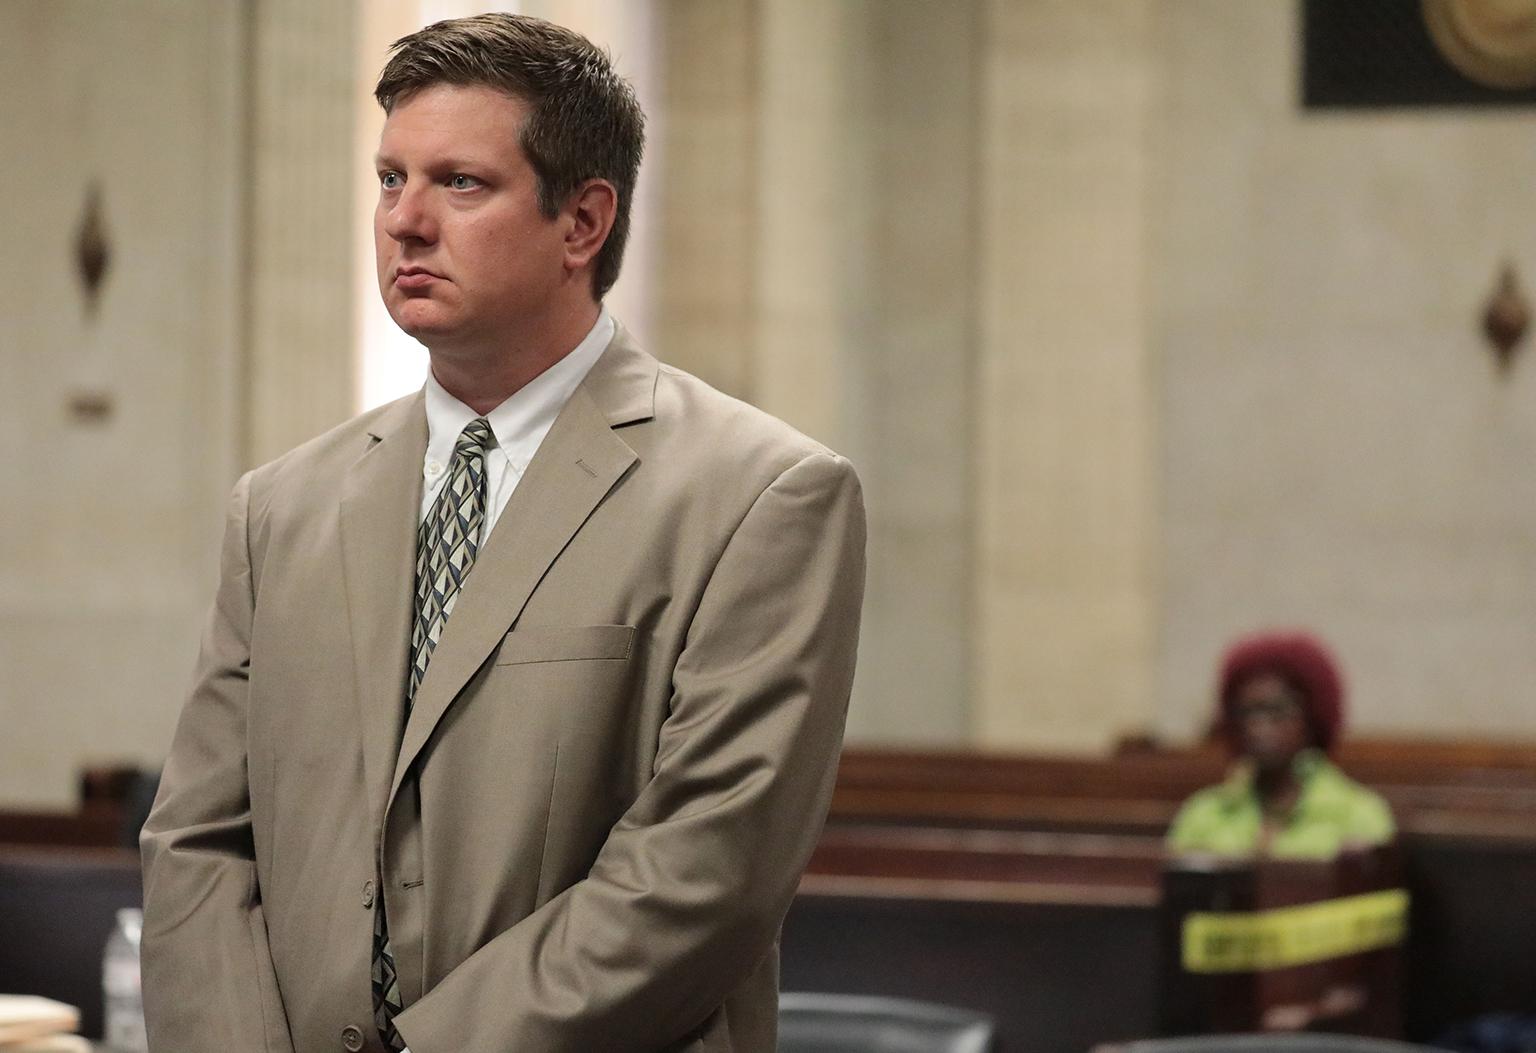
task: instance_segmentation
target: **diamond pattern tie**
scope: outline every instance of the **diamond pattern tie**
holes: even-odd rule
[[[489,422],[479,417],[464,428],[457,441],[445,483],[418,529],[415,577],[415,615],[412,628],[410,664],[405,699],[407,714],[463,584],[477,556],[485,513],[485,449],[492,436]],[[376,906],[372,960],[372,980],[376,1025],[387,1047],[398,1053],[405,1045],[393,1025],[393,1017],[403,1010],[382,896]]]

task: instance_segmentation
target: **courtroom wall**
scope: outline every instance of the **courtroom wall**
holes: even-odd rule
[[[76,3],[0,5],[0,126],[5,142],[6,188],[0,208],[8,249],[0,259],[0,432],[0,491],[6,495],[0,521],[0,804],[70,802],[81,761],[122,757],[158,761],[180,706],[213,580],[220,524],[244,429],[236,395],[244,298],[241,280],[243,129],[227,119],[238,111],[245,25],[234,3],[211,3],[191,9],[172,0],[146,0],[131,7]]]
[[[213,588],[226,499],[238,473],[335,424],[352,412],[352,333],[349,321],[351,6],[290,1],[184,3],[156,0],[109,5],[65,0],[56,3],[0,5],[0,129],[17,148],[1,215],[17,249],[0,262],[0,348],[7,371],[0,406],[7,438],[0,479],[8,498],[0,552],[0,803],[61,806],[75,800],[79,768],[90,763],[160,764],[184,697]],[[86,257],[100,260],[95,295],[88,293]]]
[[[1158,94],[1149,130],[1148,324],[1161,376],[1160,514],[1162,525],[1157,704],[1162,729],[1190,734],[1202,720],[1217,650],[1234,631],[1278,623],[1313,626],[1337,645],[1352,683],[1356,724],[1364,731],[1435,735],[1534,735],[1530,698],[1536,665],[1536,361],[1518,359],[1501,374],[1479,329],[1482,310],[1505,260],[1536,280],[1536,198],[1529,191],[1536,160],[1536,115],[1529,108],[1303,112],[1298,103],[1297,4],[1181,0],[1155,5]]]
[[[1523,694],[1536,677],[1536,362],[1496,368],[1477,321],[1504,261],[1536,278],[1536,201],[1523,187],[1536,162],[1536,115],[1519,109],[1304,113],[1298,105],[1297,5],[1206,0],[543,0],[523,6],[594,33],[639,82],[652,119],[635,236],[614,308],[665,358],[774,413],[855,458],[871,513],[869,587],[849,737],[858,743],[1096,752],[1131,730],[1187,738],[1202,725],[1217,652],[1233,633],[1272,624],[1308,624],[1337,643],[1355,690],[1357,725],[1370,732],[1536,737]],[[377,116],[362,84],[398,31],[491,4],[437,0],[101,5],[71,1],[0,9],[0,125],[24,150],[1,215],[27,253],[0,264],[0,343],[12,382],[0,386],[8,504],[0,562],[0,804],[68,802],[81,763],[163,757],[211,592],[223,499],[238,472],[332,425],[359,404],[361,348],[380,338],[367,245]],[[76,273],[77,238],[92,185],[98,185],[113,257],[96,308],[87,309]]]

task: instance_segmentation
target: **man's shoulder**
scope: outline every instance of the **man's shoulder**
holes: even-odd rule
[[[823,490],[860,489],[853,463],[827,446],[765,410],[723,392],[683,370],[663,364],[658,368],[656,406],[657,448],[665,453],[665,460],[677,473],[724,502],[732,492],[748,503],[780,480],[796,479],[794,486]]]
[[[743,429],[748,439],[761,436],[764,440],[802,448],[809,452],[831,452],[828,448],[772,414],[744,400],[721,391],[698,377],[662,361],[658,366],[658,412],[670,410],[685,424],[701,425],[718,424]]]
[[[643,461],[653,452],[675,470],[704,478],[728,477],[746,486],[761,485],[808,458],[824,459],[851,475],[851,465],[830,448],[768,412],[716,388],[700,378],[652,356],[621,326],[609,348],[590,375],[588,389],[624,439],[635,446]]]

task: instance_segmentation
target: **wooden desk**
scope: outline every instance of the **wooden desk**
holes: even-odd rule
[[[1251,863],[1194,858],[1170,860],[1163,873],[1161,963],[1162,988],[1160,1031],[1169,1035],[1315,1030],[1387,1038],[1401,1038],[1403,993],[1402,951],[1408,921],[1399,854],[1394,847],[1346,853],[1329,862],[1265,860]]]

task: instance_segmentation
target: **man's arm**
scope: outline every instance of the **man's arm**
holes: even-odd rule
[[[142,945],[144,1000],[151,1048],[160,1053],[294,1053],[269,953],[254,860],[247,779],[246,748],[249,642],[254,602],[247,534],[250,475],[238,482],[230,499],[217,596],[203,638],[192,691],[181,716],[154,807],[141,835],[145,883],[145,914]]]
[[[853,672],[863,587],[865,524],[858,482],[848,461],[815,453],[783,473],[761,494],[731,538],[706,588],[674,672],[671,714],[663,725],[652,780],[610,833],[589,876],[483,947],[395,1020],[414,1053],[591,1053],[653,1053],[696,1030],[768,954],[823,823],[832,788]]]

